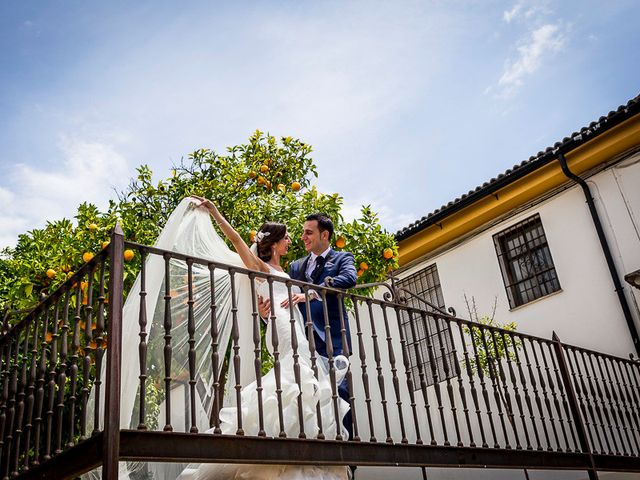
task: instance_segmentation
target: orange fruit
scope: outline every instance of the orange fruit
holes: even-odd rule
[[[248,233],[250,233],[250,241],[254,243],[255,237],[257,234],[258,233],[254,230],[252,230]]]
[[[287,189],[286,188],[284,184],[278,184],[277,186],[277,190],[281,192],[283,192]]]
[[[125,261],[128,262],[132,260],[134,258],[135,254],[133,250],[129,249],[128,249],[124,251],[123,256]]]
[[[267,182],[265,178],[261,176],[259,176],[257,180],[258,183],[261,184],[266,184],[266,182]]]
[[[55,270],[50,268],[46,272],[46,276],[50,279],[51,279],[55,278],[56,274],[56,272]]]
[[[51,332],[47,332],[45,336],[45,341],[46,343],[50,343],[51,342],[53,338],[53,334]]]
[[[265,183],[265,187],[269,189],[269,187],[270,189],[272,185],[270,181],[267,180]]]
[[[360,268],[360,270],[365,271],[369,268],[368,264],[365,262],[361,262],[359,266]]]
[[[94,255],[93,253],[89,252],[84,252],[82,256],[83,261],[86,263],[87,263],[93,259]]]
[[[92,223],[88,225],[88,228],[91,233],[93,233],[98,230],[98,225],[94,223]]]
[[[345,238],[341,236],[342,237],[338,237],[336,241],[336,247],[341,249],[345,247],[346,243],[346,242]]]
[[[272,165],[273,161],[270,157],[268,160],[267,158],[264,162],[265,165],[270,166]]]
[[[80,283],[81,289],[82,291],[86,290],[88,286],[88,282],[87,281],[83,281]]]
[[[110,244],[110,241],[108,240],[104,241],[103,241],[101,245],[101,248],[104,249]]]
[[[269,167],[266,165],[261,165],[260,168],[260,172],[263,173],[267,173],[269,171]]]
[[[357,271],[357,276],[359,277],[363,275],[364,274],[364,270],[361,269]]]
[[[387,260],[388,260],[391,258],[393,258],[393,249],[389,248],[385,248],[382,252],[382,256]]]
[[[258,174],[254,171],[249,171],[248,175],[250,179],[255,179],[257,175]]]
[[[295,192],[299,191],[301,189],[301,185],[300,182],[294,181],[291,185],[292,190]]]

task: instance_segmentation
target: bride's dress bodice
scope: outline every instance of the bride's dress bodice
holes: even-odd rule
[[[278,354],[283,355],[292,352],[293,346],[292,325],[295,332],[298,354],[309,356],[308,343],[306,339],[305,327],[297,305],[292,308],[280,306],[283,301],[289,298],[289,289],[284,281],[273,280],[273,282],[263,281],[257,286],[257,294],[269,301],[273,295],[272,306],[272,316],[266,319],[267,327],[265,338],[269,352],[273,355],[274,351],[273,339],[273,328],[275,323],[278,346]],[[269,265],[270,274],[285,280],[290,278],[288,274]],[[291,286],[291,295],[299,293],[300,289],[296,286]],[[272,287],[268,286],[271,282]]]

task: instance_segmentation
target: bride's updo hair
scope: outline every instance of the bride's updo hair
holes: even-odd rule
[[[261,226],[257,236],[260,237],[260,233],[263,233],[261,240],[257,241],[257,249],[258,257],[265,262],[270,262],[272,255],[272,246],[280,240],[284,238],[287,232],[287,228],[284,224],[275,222],[266,222]]]

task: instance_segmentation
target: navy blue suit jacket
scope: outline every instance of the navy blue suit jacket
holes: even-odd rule
[[[357,279],[353,254],[346,252],[338,252],[331,249],[326,256],[324,268],[316,282],[317,285],[325,285],[324,281],[328,276],[333,279],[333,287],[343,289],[354,288]],[[344,350],[342,338],[340,316],[340,308],[337,295],[328,293],[326,299],[333,351],[334,356],[342,354]],[[323,302],[319,300],[311,300],[309,305],[315,334],[316,349],[318,354],[327,357],[326,349],[325,326]],[[305,276],[310,254],[291,263],[289,274],[294,279],[309,282],[310,280]],[[350,352],[352,353],[350,331],[346,309],[342,302],[342,308],[347,340]],[[298,304],[306,323],[307,319],[307,309],[304,303]]]

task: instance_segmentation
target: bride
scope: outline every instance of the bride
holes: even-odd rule
[[[280,366],[279,373],[273,369],[261,378],[261,386],[255,380],[241,389],[242,428],[247,435],[258,435],[260,427],[257,407],[261,397],[263,408],[263,430],[266,435],[277,437],[284,431],[287,437],[297,437],[302,430],[308,438],[315,438],[319,431],[316,407],[319,406],[322,420],[322,431],[327,438],[334,438],[339,431],[344,439],[348,435],[341,421],[348,410],[348,403],[338,398],[340,422],[336,422],[333,407],[332,389],[327,368],[320,356],[316,362],[317,375],[314,371],[304,325],[297,304],[305,301],[305,295],[293,287],[290,294],[284,282],[274,281],[270,293],[268,282],[263,280],[256,289],[258,296],[273,298],[273,306],[267,325],[266,339],[272,339],[274,327],[277,335]],[[281,258],[287,254],[291,242],[285,225],[273,222],[266,222],[255,235],[255,244],[250,248],[209,199],[194,196],[192,201],[198,212],[209,212],[222,232],[231,241],[245,268],[285,278],[289,278],[280,265]],[[202,464],[191,465],[180,474],[179,480],[214,479],[347,479],[348,467],[283,465]],[[237,421],[238,413],[236,406],[226,406],[219,411],[220,427],[222,434],[235,434],[238,427]],[[346,357],[336,357],[336,364],[341,366],[338,373],[344,375],[348,362]],[[292,346],[293,336],[298,343],[295,352]],[[274,353],[271,343],[267,340],[269,351]],[[300,370],[299,375],[295,374],[296,362]],[[240,327],[246,334],[252,329]]]

